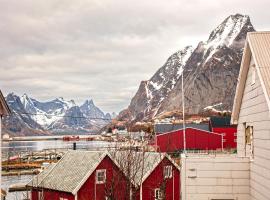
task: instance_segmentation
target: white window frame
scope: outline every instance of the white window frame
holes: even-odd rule
[[[106,181],[106,169],[100,169],[96,170],[96,184],[104,184]],[[104,173],[104,177],[103,180],[99,180],[98,177],[99,179],[99,173]]]
[[[256,72],[255,63],[254,65],[253,63],[252,67],[251,71],[252,69],[251,81],[251,85],[254,85],[256,81]]]
[[[160,188],[156,188],[154,191],[154,196],[155,200],[161,200],[162,198],[162,194]]]
[[[167,178],[171,178],[172,176],[172,165],[168,165],[163,167],[165,168],[163,169],[164,171],[163,170],[165,180]]]

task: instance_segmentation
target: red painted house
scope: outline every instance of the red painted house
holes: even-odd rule
[[[219,116],[221,117],[210,117],[209,124],[209,128],[212,132],[219,133],[223,135],[223,145],[224,149],[235,149],[237,146],[237,126],[233,125],[230,124],[231,117],[227,116],[228,117],[223,117]]]
[[[146,175],[143,179],[143,182],[140,191],[142,195],[139,199],[137,194],[137,199],[150,200],[155,200],[160,199],[164,195],[166,200],[179,200],[180,198],[180,170],[177,165],[172,162],[170,158],[164,155],[164,157],[160,159],[160,162],[155,165],[153,165],[153,168]]]
[[[125,190],[127,184],[127,180],[123,173],[113,161],[107,153],[101,152],[77,151],[68,151],[58,163],[51,166],[46,169],[33,179],[28,185],[31,189],[31,200],[88,200],[90,199],[101,200],[108,198],[125,199],[126,195],[121,191]]]
[[[131,154],[127,150],[122,152],[118,152],[117,159],[122,158],[130,158],[134,164],[132,165],[130,170],[131,174],[129,176],[127,170],[123,170],[127,177],[132,177],[128,179],[132,182],[133,188],[133,199],[140,200],[155,200],[160,199],[164,196],[166,200],[180,200],[180,169],[178,165],[165,153],[149,152],[141,153],[143,152],[134,152]]]
[[[215,133],[203,130],[192,128],[186,128],[186,147],[187,149],[198,150],[213,150],[222,149],[222,134]],[[184,148],[183,129],[170,132],[169,132],[156,135],[156,142],[158,147],[161,152],[173,152],[181,150],[185,149]]]
[[[120,151],[116,153],[109,153],[82,151],[70,151],[56,164],[50,166],[32,180],[28,185],[32,191],[31,200],[82,200],[129,199],[132,193],[133,199],[148,200],[155,200],[159,199],[163,196],[169,200],[180,200],[180,169],[168,155],[164,153],[148,152],[144,153],[140,152],[134,152]],[[125,166],[131,166],[128,168]],[[131,194],[129,188],[131,188]]]

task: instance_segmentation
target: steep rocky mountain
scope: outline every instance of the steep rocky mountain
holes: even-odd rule
[[[166,112],[178,110],[181,111],[182,102],[181,97],[182,93],[181,88],[181,77],[183,74],[184,82],[185,109],[188,114],[198,114],[204,111],[205,107],[217,104],[222,105],[221,109],[231,110],[233,102],[241,60],[247,32],[252,32],[254,29],[247,15],[236,14],[228,17],[218,26],[212,31],[207,41],[199,43],[195,49],[189,46],[169,57],[165,64],[158,70],[150,80],[146,81],[142,81],[136,94],[132,99],[128,108],[119,114],[118,119],[123,120],[148,120],[154,117],[160,116]]]
[[[61,133],[92,133],[96,132],[110,121],[110,114],[104,114],[98,107],[94,105],[93,100],[87,100],[82,106],[77,106],[73,100],[67,101],[62,98],[62,97],[54,99],[55,100],[45,102],[41,102],[35,99],[29,97],[25,94],[21,97],[20,97],[13,93],[9,93],[6,98],[8,104],[12,111],[12,115],[4,119],[4,131],[5,131],[14,135],[29,135],[38,134]]]

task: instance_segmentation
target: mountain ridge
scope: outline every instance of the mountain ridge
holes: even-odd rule
[[[94,105],[93,100],[86,100],[85,103],[80,106],[76,105],[75,101],[73,100],[66,101],[64,98],[60,97],[48,101],[42,102],[30,97],[25,93],[21,97],[13,93],[9,93],[6,98],[7,103],[11,109],[12,115],[5,118],[3,121],[4,132],[10,133],[12,135],[27,135],[44,134],[81,133],[81,134],[88,133],[96,133],[111,120],[111,115],[108,113],[104,113],[101,109]],[[83,107],[87,101],[88,107]]]
[[[191,47],[190,54],[186,54],[186,57],[177,56],[173,63],[170,58],[174,56],[177,52],[169,57],[165,64],[147,81],[142,81],[136,93],[132,99],[128,108],[120,112],[117,120],[148,121],[156,117],[162,116],[163,113],[177,110],[181,112],[182,101],[181,97],[182,93],[181,88],[181,76],[184,75],[185,107],[186,113],[197,114],[203,112],[205,107],[213,105],[222,102],[222,109],[231,110],[238,77],[243,49],[247,32],[255,31],[248,15],[235,14],[229,16],[220,24],[216,28],[211,31],[207,40],[199,42],[195,49]],[[169,82],[174,83],[172,88],[169,84],[159,85],[159,90],[153,90],[148,84],[155,79],[157,83],[162,79],[158,75],[160,71],[165,71],[167,68],[172,70],[172,75],[166,75],[165,79]],[[180,75],[175,73],[175,69],[183,69]],[[179,51],[185,51],[186,47]],[[148,91],[152,91],[150,96]]]

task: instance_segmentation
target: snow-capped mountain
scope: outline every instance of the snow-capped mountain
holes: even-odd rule
[[[181,76],[184,75],[184,83],[186,112],[193,114],[197,114],[203,111],[203,108],[222,102],[223,109],[231,110],[239,72],[243,49],[247,32],[255,31],[247,15],[236,14],[228,17],[219,25],[213,30],[207,40],[199,43],[195,49],[191,47],[187,47],[169,57],[165,64],[158,70],[150,80],[146,81],[142,81],[136,94],[132,99],[128,108],[119,114],[119,119],[138,120],[147,120],[160,115],[166,112],[178,110],[181,111],[182,102],[181,97],[182,93],[181,88]]]
[[[60,97],[50,101],[45,102],[41,102],[35,99],[31,98],[26,94],[20,97],[13,93],[9,93],[6,98],[7,102],[13,113],[10,117],[4,119],[4,127],[7,131],[11,132],[15,132],[19,134],[25,135],[29,134],[30,135],[34,132],[42,133],[43,132],[51,132],[55,133],[62,132],[75,132],[73,133],[80,132],[80,133],[87,132],[96,132],[100,128],[108,123],[111,118],[108,114],[104,114],[99,108],[94,105],[93,100],[87,100],[82,106],[77,106],[73,100],[67,101]]]

